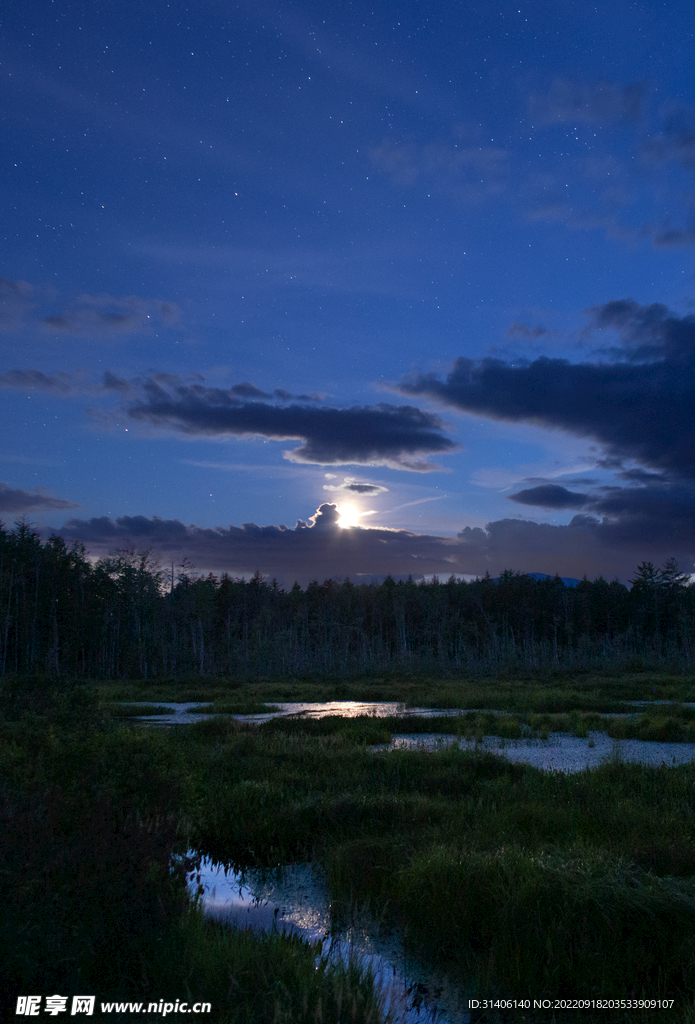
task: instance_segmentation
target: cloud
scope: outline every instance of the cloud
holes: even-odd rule
[[[440,467],[426,460],[429,455],[450,453],[457,450],[457,445],[441,433],[443,426],[439,417],[410,406],[381,405],[345,408],[315,407],[297,404],[279,405],[257,401],[244,401],[235,389],[206,388],[201,385],[167,384],[150,377],[140,388],[143,399],[128,407],[127,413],[135,421],[169,429],[185,434],[214,437],[231,436],[260,436],[279,441],[298,439],[304,441],[299,447],[285,453],[285,458],[294,463],[326,465],[379,465],[416,472],[432,472]]]
[[[341,246],[333,241],[329,247],[300,242],[275,247],[208,244],[194,245],[163,243],[159,239],[133,243],[133,250],[147,260],[188,267],[191,273],[223,274],[225,292],[232,291],[241,295],[268,293],[278,288],[286,288],[295,293],[304,289],[321,289],[336,294],[372,294],[412,299],[412,290],[394,268],[403,262],[405,241],[401,238],[392,242],[366,243],[357,249],[349,244]],[[417,253],[423,252],[421,242]]]
[[[20,326],[30,306],[30,297],[33,291],[32,284],[19,280],[11,280],[0,277],[0,330],[12,330]]]
[[[179,320],[179,309],[174,303],[158,299],[151,299],[138,296],[113,296],[105,293],[97,295],[83,294],[66,303],[62,312],[50,313],[50,307],[55,308],[56,290],[52,286],[36,285],[20,280],[12,280],[0,277],[0,330],[17,330],[21,328],[39,328],[46,332],[101,339],[121,334],[131,334],[145,332],[153,328],[172,327]]]
[[[92,415],[104,421],[125,415],[138,422],[184,434],[213,437],[263,437],[276,441],[301,440],[302,445],[283,454],[288,461],[308,465],[360,465],[381,466],[422,473],[437,471],[442,468],[427,460],[430,455],[454,453],[460,447],[442,433],[443,425],[439,417],[411,406],[378,405],[342,408],[315,405],[323,398],[317,394],[295,396],[281,388],[270,394],[245,381],[227,389],[202,386],[203,377],[194,373],[187,378],[164,373],[128,380],[106,370],[100,383],[60,372],[51,376],[37,370],[12,370],[0,375],[0,387],[25,389],[30,388],[65,397],[82,394],[118,396],[120,403],[116,410],[90,409]],[[379,486],[354,482],[346,489],[361,493],[378,493]]]
[[[485,196],[501,192],[505,186],[508,174],[508,154],[503,148],[471,144],[463,139],[459,142],[432,142],[424,145],[408,142],[397,143],[388,137],[378,146],[372,148],[370,155],[373,165],[379,170],[387,174],[401,187],[411,187],[422,179],[432,182],[438,188],[443,188],[461,201],[476,201]]]
[[[139,516],[68,521],[59,532],[68,540],[82,540],[93,554],[104,554],[115,548],[150,549],[177,563],[187,556],[199,571],[228,572],[233,575],[249,575],[258,570],[291,586],[295,579],[304,585],[310,580],[349,575],[353,579],[387,575],[419,577],[436,574],[445,579],[451,574],[498,575],[505,568],[575,577],[583,576],[630,579],[638,562],[646,559],[659,563],[674,555],[686,572],[695,567],[695,523],[684,502],[678,514],[663,518],[663,508],[648,506],[653,497],[636,491],[606,498],[619,504],[632,503],[631,514],[609,522],[587,514],[576,514],[570,524],[558,526],[515,519],[504,519],[489,523],[485,529],[466,527],[454,538],[412,533],[403,530],[339,528],[337,506],[326,503],[306,522],[299,520],[295,529],[279,526],[259,526],[253,523],[208,529],[171,520]],[[671,494],[671,511],[677,510],[677,495]]]
[[[115,548],[130,547],[153,549],[169,560],[191,559],[199,570],[225,571],[235,574],[250,574],[258,569],[291,585],[297,579],[304,584],[314,578],[383,574],[420,575],[433,572],[447,576],[456,569],[455,562],[447,561],[461,547],[456,540],[380,529],[341,528],[336,525],[339,515],[335,505],[326,503],[309,519],[310,525],[300,520],[295,529],[279,526],[259,526],[251,522],[238,527],[206,529],[172,520],[127,515],[113,520],[107,517],[68,521],[60,532],[67,540],[82,540],[92,553],[103,554]]]
[[[0,374],[0,387],[24,390],[36,390],[63,396],[74,394],[76,389],[74,378],[65,373],[59,372],[51,376],[37,370],[13,370]]]
[[[29,390],[38,391],[62,397],[73,397],[81,395],[94,395],[116,393],[122,396],[137,394],[137,382],[121,379],[111,371],[106,371],[100,381],[91,379],[86,374],[71,374],[61,371],[49,375],[34,369],[14,369],[0,374],[0,388],[10,388],[24,391]]]
[[[535,95],[531,97],[530,106],[532,115],[538,122],[547,124],[558,123],[612,124],[633,123],[641,119],[643,112],[644,86],[638,83],[621,86],[609,81],[590,83],[580,83],[564,78],[556,78],[545,95]]]
[[[653,238],[653,244],[657,247],[669,247],[671,248],[689,246],[695,243],[695,227],[690,226],[682,229],[666,229],[655,234]]]
[[[130,334],[143,332],[155,324],[173,325],[178,317],[178,308],[172,303],[132,296],[119,298],[104,294],[96,296],[81,295],[74,305],[63,314],[46,317],[43,322],[44,327],[53,332],[98,338],[110,337],[115,334]]]
[[[477,361],[465,358],[457,359],[444,381],[433,374],[414,374],[395,387],[401,394],[429,398],[461,410],[511,422],[525,422],[597,439],[614,460],[631,459],[647,467],[695,480],[695,316],[678,317],[661,304],[642,306],[627,298],[589,309],[591,328],[617,332],[618,344],[607,350],[611,361],[574,364],[565,359],[543,357],[521,365],[490,358]]]
[[[310,519],[315,529],[338,529],[338,525],[341,515],[334,503],[322,503],[319,507],[314,515]]]
[[[659,112],[662,124],[660,134],[652,136],[645,141],[642,150],[642,157],[650,164],[676,163],[685,170],[690,171],[695,170],[695,108],[681,103],[670,103],[663,106]]]
[[[577,539],[590,532],[608,564],[617,565],[627,552],[653,551],[655,561],[671,549],[674,556],[689,559],[695,551],[695,317],[678,317],[661,304],[642,306],[627,298],[589,309],[590,332],[613,331],[617,342],[600,350],[607,360],[573,364],[564,359],[539,358],[518,366],[498,359],[457,359],[449,375],[443,380],[434,375],[416,374],[397,385],[400,393],[427,397],[468,412],[508,422],[526,422],[596,439],[605,449],[599,465],[614,471],[628,486],[597,487],[591,492],[578,492],[544,481],[508,496],[514,503],[555,510],[576,509],[582,512],[569,526],[551,527],[546,524],[528,524],[522,528],[489,524],[494,536],[540,538],[547,555],[551,538],[565,537],[569,559],[587,558],[590,565],[597,561]],[[493,549],[514,551],[507,545]],[[564,558],[558,545],[556,558]]]
[[[19,489],[12,489],[5,483],[0,483],[0,513],[22,514],[28,512],[66,510],[79,508],[79,505],[64,499],[53,497],[46,488],[35,488],[30,492]]]
[[[294,395],[282,388],[277,388],[271,393],[266,393],[251,383],[245,382],[232,386],[229,390],[230,394],[243,399],[260,399],[264,398],[271,399],[282,402],[287,402],[295,400],[306,402],[321,400],[321,396],[317,394],[308,395],[306,394]]]
[[[342,484],[332,485],[329,484],[323,485],[323,489],[328,491],[357,494],[360,495],[366,494],[371,495],[388,492],[388,487],[370,482],[364,481],[359,481],[352,477],[345,477]],[[332,478],[333,474],[326,474]]]
[[[515,322],[509,328],[507,332],[507,337],[513,337],[522,338],[526,340],[535,340],[549,334],[556,334],[556,331],[552,331],[540,325],[532,328],[526,324],[521,322]]]
[[[523,504],[555,509],[576,508],[581,508],[585,506],[590,497],[586,494],[572,492],[562,486],[553,484],[543,484],[532,488],[523,490],[517,493],[508,496],[509,500]]]
[[[657,482],[649,481],[642,486],[622,487],[618,486],[602,487],[593,495],[571,492],[561,487],[541,486],[509,496],[509,500],[545,508],[566,509],[574,508],[601,516],[601,520],[595,519],[597,537],[601,537],[604,544],[617,552],[626,547],[636,550],[657,547],[661,552],[671,547],[683,557],[688,557],[695,552],[695,484],[691,481],[670,481],[662,478]],[[581,521],[587,520],[587,516],[579,516]]]

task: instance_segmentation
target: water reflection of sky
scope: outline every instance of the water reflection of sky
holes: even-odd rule
[[[483,749],[546,770],[573,772],[596,767],[611,757],[656,766],[673,766],[695,760],[695,744],[648,741],[633,739],[614,740],[602,732],[591,732],[583,739],[564,733],[551,733],[547,740],[535,739],[511,740],[488,734],[479,741],[443,734],[413,734],[393,735],[391,743],[370,748],[374,751],[394,749],[416,749],[434,751],[458,743],[462,750]],[[334,714],[350,718],[366,715],[376,717],[439,717],[461,715],[461,709],[406,708],[404,703],[380,702],[334,701],[330,702],[285,702],[271,705],[279,710],[263,714],[231,716],[242,722],[258,725],[277,717],[319,718]],[[188,724],[215,717],[205,713],[193,713],[192,709],[207,706],[202,702],[158,702],[171,710],[167,714],[141,717],[137,720],[154,725]],[[661,701],[630,703],[644,706],[669,703]]]
[[[442,980],[410,960],[405,971],[402,942],[397,935],[379,939],[374,921],[354,919],[348,928],[332,929],[330,900],[325,884],[308,863],[285,868],[282,873],[262,874],[250,872],[243,876],[206,860],[201,865],[200,877],[205,892],[202,898],[204,912],[235,927],[267,932],[274,928],[321,944],[321,956],[334,960],[357,956],[365,968],[370,967],[385,1000],[384,1009],[392,1011],[394,1024],[467,1024],[470,1016],[463,1008],[461,995]]]
[[[334,701],[332,702],[273,702],[271,706],[279,710],[266,713],[230,716],[242,722],[253,724],[262,724],[277,717],[320,718],[333,715],[349,718],[361,716],[384,717],[406,717],[410,716],[435,717],[453,716],[464,713],[459,709],[406,708],[405,703],[393,702],[376,702]],[[157,705],[170,709],[168,714],[139,716],[137,720],[153,724],[169,725],[176,724],[188,724],[216,716],[206,713],[195,713],[192,709],[208,706],[210,702],[179,702],[157,701]],[[153,705],[149,702],[128,702],[129,706],[135,707],[140,706],[145,707]]]
[[[462,750],[484,750],[543,769],[570,773],[596,767],[611,758],[655,766],[674,766],[695,760],[695,744],[646,741],[631,739],[615,740],[600,732],[589,732],[586,738],[573,737],[565,733],[551,733],[547,740],[535,739],[505,739],[488,734],[478,742],[474,739],[459,738],[453,735],[431,734],[394,735],[390,743],[370,748],[375,752],[395,749],[416,749],[433,751],[446,748],[458,743]]]
[[[407,708],[404,703],[394,702],[375,702],[335,701],[334,702],[306,703],[297,702],[291,703],[273,703],[279,711],[256,715],[237,715],[238,720],[260,724],[274,718],[281,717],[320,718],[333,715],[349,718],[363,716],[380,717],[406,717],[410,716],[439,717],[458,715],[464,713],[459,709]]]

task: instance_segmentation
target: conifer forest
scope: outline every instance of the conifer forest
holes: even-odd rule
[[[598,663],[629,667],[691,667],[695,653],[695,589],[671,559],[660,570],[647,561],[637,566],[631,589],[616,581],[582,579],[576,587],[565,586],[559,577],[540,580],[507,569],[498,579],[411,581],[384,580],[377,586],[332,579],[286,590],[257,573],[250,578],[196,574],[188,563],[164,567],[151,553],[119,550],[95,561],[83,547],[54,536],[45,541],[24,521],[11,530],[0,528],[0,672],[3,676],[35,674],[100,679],[326,674],[338,676],[383,671],[446,673],[592,667]]]

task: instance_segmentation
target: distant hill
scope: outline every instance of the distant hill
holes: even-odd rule
[[[524,575],[536,580],[544,580],[550,578],[555,578],[552,575],[543,573],[525,573]],[[580,579],[561,577],[562,583],[567,587],[576,587],[580,581]],[[496,583],[499,582],[499,576],[491,581]]]

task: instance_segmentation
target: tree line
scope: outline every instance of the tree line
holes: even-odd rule
[[[618,581],[582,579],[576,587],[565,586],[559,577],[540,580],[507,569],[498,579],[399,581],[387,578],[379,585],[332,579],[286,590],[256,573],[251,579],[195,574],[188,562],[166,571],[151,553],[119,550],[97,560],[90,559],[84,547],[54,536],[45,541],[24,521],[8,531],[0,523],[0,674],[64,676],[97,679],[185,678],[193,675],[239,677],[398,671],[437,673],[583,667],[606,663],[638,666],[677,665],[685,669],[693,664],[695,652],[695,589],[671,558],[660,570],[648,561],[639,565],[630,590]]]

